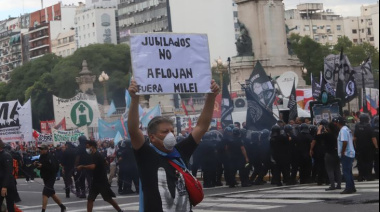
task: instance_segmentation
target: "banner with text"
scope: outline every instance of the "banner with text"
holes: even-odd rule
[[[53,96],[55,120],[61,120],[65,119],[66,123],[66,129],[75,129],[79,127],[85,126],[92,127],[98,127],[98,119],[100,118],[100,114],[96,96],[89,95],[80,93],[70,99],[66,99],[60,98]]]
[[[136,34],[131,36],[131,50],[133,71],[135,79],[138,85],[138,95],[151,94],[163,94],[186,93],[211,93],[210,84],[212,77],[210,66],[210,55],[207,35],[203,34],[185,34],[154,33],[150,34]]]
[[[51,120],[49,121],[41,121],[40,123],[41,129],[41,133],[44,134],[50,134],[52,133],[51,129],[55,127],[55,120]]]
[[[33,132],[32,125],[32,115],[31,104],[30,100],[23,106],[17,101],[0,102],[0,139],[7,143],[11,142],[22,141],[33,141],[33,135],[32,137]]]
[[[53,141],[53,142],[59,144],[57,143],[73,142],[77,142],[79,137],[84,135],[85,136],[88,138],[88,130],[86,126],[73,130],[69,131],[63,131],[52,129]]]

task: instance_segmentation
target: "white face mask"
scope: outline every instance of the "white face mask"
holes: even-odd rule
[[[171,131],[170,134],[169,132],[163,141],[164,146],[167,150],[172,151],[174,148],[177,142],[176,143],[176,139],[173,133]]]
[[[91,154],[91,149],[89,148],[86,149],[87,154]]]

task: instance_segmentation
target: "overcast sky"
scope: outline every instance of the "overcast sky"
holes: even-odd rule
[[[296,8],[297,4],[304,3],[324,3],[326,9],[332,9],[338,14],[345,16],[360,16],[360,6],[362,5],[373,4],[377,3],[377,0],[284,0],[285,5],[287,9]],[[16,17],[20,15],[20,14],[33,12],[41,8],[41,0],[0,0],[0,20],[4,20],[9,16]],[[44,6],[49,6],[57,3],[60,0],[44,0]],[[62,0],[63,4],[70,4],[74,3],[76,4],[80,1],[76,0]],[[86,0],[81,0],[84,2]]]

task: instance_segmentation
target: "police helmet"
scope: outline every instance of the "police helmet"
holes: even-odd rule
[[[242,135],[241,134],[241,132],[239,128],[235,127],[233,130],[233,135],[238,136]]]
[[[272,132],[271,136],[273,137],[281,135],[281,127],[277,125],[274,125],[272,128]]]
[[[269,138],[270,134],[270,131],[266,129],[264,129],[261,133],[261,139],[268,138]]]
[[[319,124],[325,126],[326,128],[329,124],[329,122],[327,120],[323,119]]]
[[[309,128],[310,127],[306,124],[301,124],[300,128],[300,132],[303,133],[307,134],[310,133]]]
[[[79,137],[78,140],[80,144],[86,143],[87,141],[87,137],[83,135]]]
[[[313,136],[317,135],[318,131],[318,127],[314,125],[311,125],[309,129],[311,135]]]
[[[247,134],[247,130],[244,128],[243,127],[240,131],[241,135],[245,137]]]
[[[12,149],[12,147],[8,144],[6,144],[3,149],[7,151],[11,151]]]
[[[285,133],[288,134],[292,134],[293,132],[293,127],[290,125],[286,125],[284,128]]]
[[[258,142],[261,134],[261,132],[255,131],[251,133],[251,141],[254,142]]]
[[[361,114],[359,118],[360,118],[360,123],[363,124],[368,124],[370,122],[370,118],[368,114],[362,113],[364,114]]]

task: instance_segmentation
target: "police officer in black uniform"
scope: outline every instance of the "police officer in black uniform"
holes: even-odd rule
[[[298,159],[297,150],[296,137],[294,131],[296,130],[290,125],[286,125],[284,128],[285,135],[287,136],[290,142],[291,161],[291,171],[290,180],[288,184],[290,185],[294,185],[297,184],[297,175],[299,168],[299,163]]]
[[[358,164],[359,176],[359,181],[369,181],[373,180],[372,174],[373,164],[373,159],[377,148],[378,151],[378,143],[372,128],[370,124],[370,117],[366,114],[360,114],[360,122],[355,127],[354,138],[354,142],[356,147]]]
[[[328,180],[327,181],[327,176],[324,158],[325,158],[326,150],[325,152],[324,142],[317,142],[316,135],[317,137],[318,127],[314,125],[310,125],[310,133],[312,136],[313,140],[311,144],[310,155],[314,160],[312,178],[319,184],[317,185],[322,185],[326,183]],[[327,128],[328,124],[327,120],[322,120],[320,124],[324,126],[324,128]]]
[[[297,145],[297,149],[298,153],[297,154],[299,158],[300,182],[300,184],[304,184],[311,183],[312,161],[312,157],[311,159],[310,152],[311,144],[313,139],[310,133],[309,126],[306,124],[301,124],[300,128],[300,132],[296,139]]]
[[[260,143],[260,132],[255,131],[251,133],[250,138],[251,139],[245,139],[244,143],[250,163],[250,170],[252,166],[253,168],[253,172],[250,178],[250,183],[253,184],[256,180],[262,170],[262,164],[260,158],[259,141]]]
[[[117,159],[119,167],[118,191],[120,195],[126,195],[135,193],[132,189],[132,183],[133,183],[136,189],[136,193],[140,192],[139,191],[139,179],[136,161],[134,155],[130,140],[125,140],[120,142],[118,147],[119,147],[117,151]]]
[[[274,183],[278,186],[283,186],[284,182],[285,184],[289,183],[290,177],[290,157],[291,159],[290,152],[291,147],[288,137],[281,133],[282,128],[277,125],[276,125],[272,127],[271,142],[270,140],[271,146],[271,152],[274,164],[273,183]],[[281,173],[283,177],[283,183],[282,184],[281,177]]]
[[[217,169],[216,164],[217,166],[217,159],[216,144],[213,140],[213,136],[212,133],[208,132],[209,133],[206,133],[201,142],[198,148],[200,149],[200,155],[202,155],[201,161],[201,165],[204,175],[204,187],[207,188],[211,188],[216,186],[216,182],[217,176],[216,178]]]
[[[271,156],[270,137],[270,131],[265,129],[260,134],[259,144],[258,146],[259,152],[260,164],[262,164],[261,170],[258,176],[254,182],[252,183],[255,185],[263,185],[268,182],[264,181],[264,177],[268,174],[269,170],[271,167]]]

